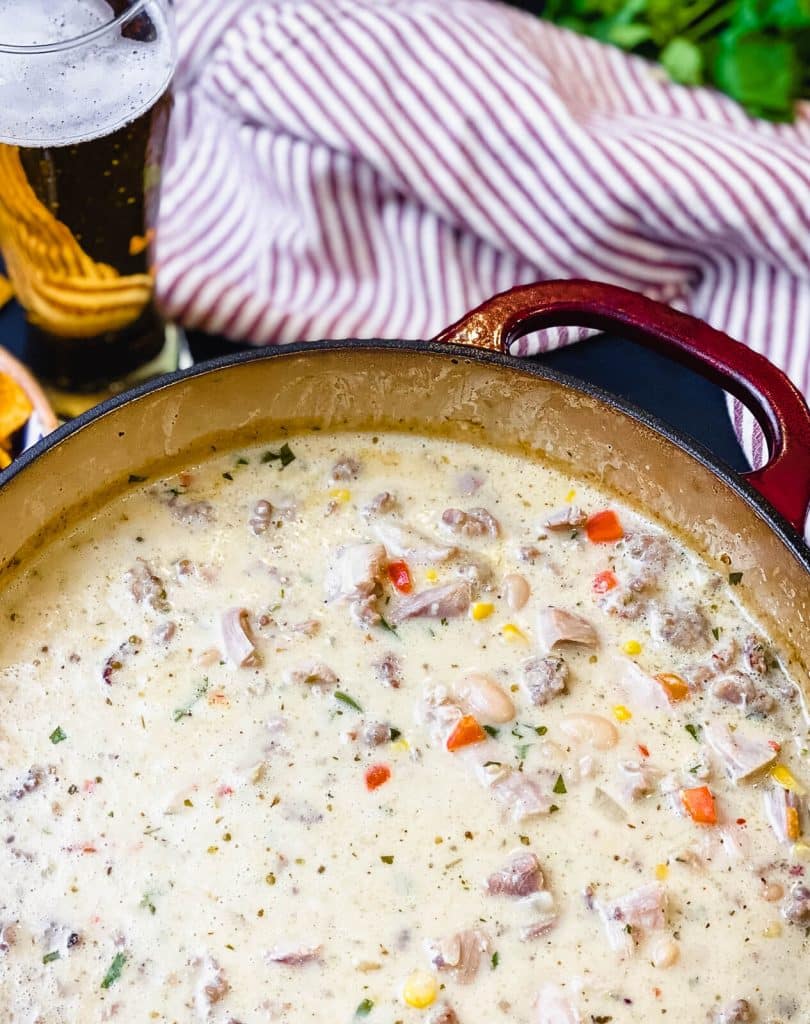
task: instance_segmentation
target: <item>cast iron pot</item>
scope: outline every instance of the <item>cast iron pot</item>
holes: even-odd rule
[[[496,449],[529,451],[563,466],[572,479],[588,478],[656,517],[724,573],[742,573],[738,595],[782,647],[790,670],[810,694],[810,551],[800,536],[810,505],[810,412],[791,382],[766,359],[701,322],[623,289],[578,280],[524,286],[494,297],[428,343],[400,341],[321,342],[236,354],[155,381],[110,401],[48,436],[0,475],[0,579],[25,561],[26,555],[104,496],[126,487],[134,477],[151,475],[217,448],[236,447],[315,427],[325,431],[405,430],[482,442]],[[740,477],[701,448],[648,415],[592,387],[507,354],[511,341],[532,330],[558,324],[612,330],[669,354],[723,386],[749,406],[765,432],[772,458],[765,468]]]

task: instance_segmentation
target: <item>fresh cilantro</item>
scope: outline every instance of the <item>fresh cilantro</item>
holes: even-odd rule
[[[497,968],[499,964],[499,954],[496,950],[492,955],[491,960],[491,969],[493,970]]]
[[[249,460],[244,457],[239,457],[236,462],[237,466],[249,465]]]
[[[47,964],[55,961],[61,958],[60,951],[53,951],[43,956],[42,960],[43,964]]]
[[[130,474],[127,481],[131,484],[146,482],[148,477],[135,474]]]
[[[342,691],[335,691],[334,695],[335,699],[346,705],[356,711],[361,712],[363,710],[359,703],[346,693]]]
[[[102,989],[109,989],[114,983],[120,979],[126,960],[126,954],[118,952],[115,956],[101,984]]]
[[[777,121],[793,121],[796,100],[810,98],[810,77],[807,72],[810,25],[810,6],[803,0],[729,0],[725,2],[684,3],[676,0],[550,0],[543,8],[544,17],[610,44],[658,60],[673,81],[686,85],[707,85],[717,87],[741,104],[751,115]]]
[[[700,742],[700,726],[692,723],[685,724],[685,730],[689,733],[696,742]]]
[[[148,910],[152,915],[156,914],[156,907],[153,901],[152,895],[148,893],[143,896],[140,902],[140,907]]]
[[[552,804],[549,809],[549,813],[555,813],[559,811],[559,806],[555,804]]]
[[[567,791],[562,775],[560,774],[557,779],[554,785],[553,790],[554,794],[563,795],[567,793]]]
[[[355,1016],[360,1017],[366,1017],[371,1011],[374,1005],[373,1001],[365,997],[360,1003],[355,1010]]]
[[[265,464],[280,461],[282,470],[297,458],[286,441],[277,452],[270,450],[263,453],[261,457],[261,463]]]
[[[517,756],[520,761],[524,761],[532,744],[519,744],[517,747]]]
[[[398,638],[399,635],[394,627],[382,616],[380,616],[379,624],[383,629],[392,634]],[[432,635],[436,636],[434,635],[431,630]]]
[[[228,480],[229,481],[233,481],[234,477],[233,476],[230,472],[224,472],[222,475],[224,479]]]
[[[182,707],[175,709],[173,713],[173,721],[178,722],[186,717],[191,717],[192,713],[192,709],[197,702],[205,695],[208,689],[209,683],[206,677],[201,684],[197,688],[193,697],[187,704]]]
[[[719,641],[721,632],[721,627],[714,627],[711,631],[716,641]]]
[[[743,576],[743,572],[739,571],[728,573],[728,579],[730,584],[734,586],[739,585],[742,580]]]
[[[49,736],[51,742],[55,745],[67,740],[67,735],[59,725]]]
[[[390,730],[390,741],[393,742],[400,738],[402,734],[401,730],[391,727]]]
[[[548,727],[544,725],[536,726],[535,725],[534,729],[538,736],[542,736],[546,735],[548,731]]]
[[[484,725],[483,728],[488,735],[493,738],[497,738],[498,734],[498,729],[490,725]]]
[[[394,860],[394,855],[381,855],[380,859],[385,864],[389,865],[393,864]]]

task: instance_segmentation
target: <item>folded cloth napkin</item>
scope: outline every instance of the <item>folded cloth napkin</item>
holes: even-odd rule
[[[793,126],[754,121],[725,95],[671,84],[658,67],[504,5],[476,0],[179,0],[180,60],[157,243],[157,292],[165,313],[185,324],[262,345],[328,337],[430,337],[484,299],[515,284],[550,278],[582,277],[621,284],[689,311],[771,357],[808,396],[810,387],[810,104],[803,105]],[[562,328],[516,341],[515,354],[528,355],[573,341],[587,332]],[[762,434],[733,402],[734,425],[753,465],[764,461]]]

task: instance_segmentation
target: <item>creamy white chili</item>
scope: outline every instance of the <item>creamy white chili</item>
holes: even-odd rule
[[[212,459],[167,479],[133,477],[127,491],[48,546],[0,596],[0,1019],[18,1024],[209,1021],[224,1024],[366,1020],[371,1024],[554,1024],[624,1022],[803,1022],[810,1020],[810,846],[807,842],[808,723],[804,698],[736,597],[741,573],[732,565],[718,573],[650,521],[606,495],[533,460],[433,438],[310,434]]]

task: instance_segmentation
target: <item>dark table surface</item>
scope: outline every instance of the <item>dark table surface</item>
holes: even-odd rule
[[[747,468],[744,458],[731,428],[721,391],[692,372],[661,356],[647,351],[635,343],[618,337],[601,336],[540,357],[544,364],[598,386],[613,394],[623,397],[659,417],[680,431],[695,438],[734,468],[740,470]],[[13,303],[0,312],[0,344],[24,359],[24,323],[20,309]],[[188,339],[196,361],[209,359],[246,346],[239,346],[220,338],[193,332]]]

